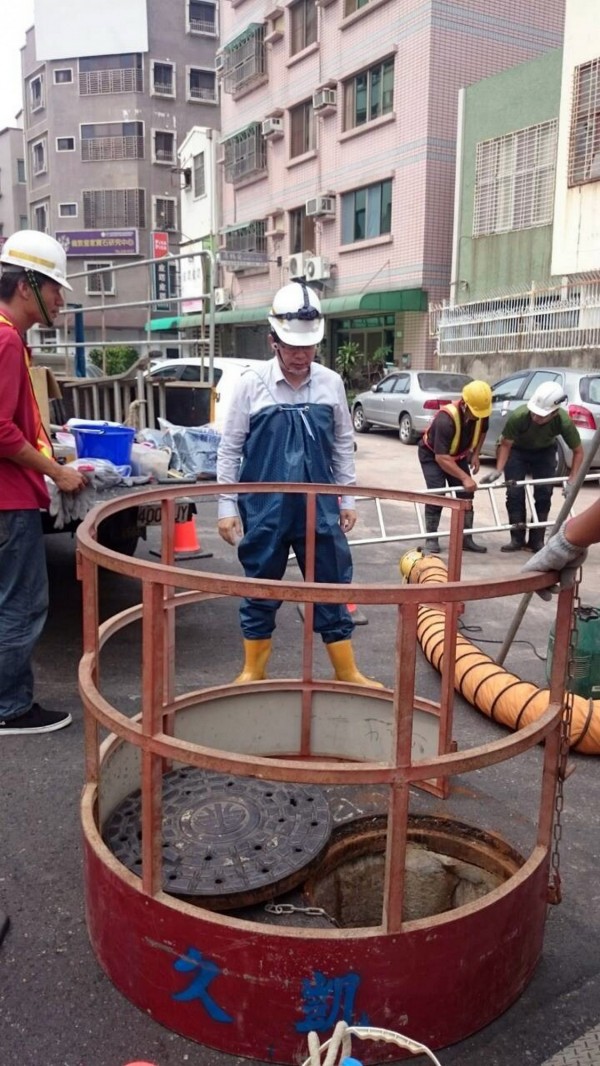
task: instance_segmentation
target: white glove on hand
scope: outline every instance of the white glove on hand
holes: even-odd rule
[[[479,480],[479,485],[487,485],[492,484],[499,480],[503,476],[503,472],[496,469]]]
[[[563,483],[562,494],[565,499],[572,499],[574,494],[574,485],[568,481]]]
[[[522,573],[537,571],[551,571],[555,570],[560,572],[560,588],[568,588],[574,583],[577,571],[587,557],[587,549],[570,543],[565,534],[565,523],[548,541],[541,550],[533,555],[531,559],[527,561],[521,569]],[[545,600],[549,600],[551,596],[551,589],[538,590],[538,595]]]

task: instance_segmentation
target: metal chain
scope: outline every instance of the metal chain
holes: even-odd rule
[[[324,917],[334,926],[339,927],[339,923],[322,908],[307,906],[298,906],[291,904],[283,904],[269,903],[265,905],[265,911],[271,914],[279,916],[284,915],[290,915],[294,913],[300,913],[310,917]]]
[[[560,870],[560,847],[563,831],[562,817],[564,809],[564,785],[568,772],[568,766],[574,698],[574,694],[569,683],[573,681],[576,651],[578,610],[581,604],[579,590],[582,573],[581,568],[576,570],[575,587],[575,594],[573,602],[573,624],[570,634],[567,674],[567,685],[562,716],[556,792],[555,797],[555,811],[551,857],[551,873],[548,891],[548,899],[551,904],[559,904],[562,900],[562,890]]]

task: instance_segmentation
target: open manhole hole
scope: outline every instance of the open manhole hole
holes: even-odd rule
[[[332,815],[325,795],[317,787],[266,781],[228,775],[186,766],[163,776],[163,887],[166,892],[197,900],[199,904],[217,910],[247,906],[290,890],[306,879],[307,874],[327,846],[332,831]],[[115,809],[103,826],[103,839],[118,860],[136,875],[141,875],[141,791],[136,789]]]
[[[408,823],[403,912],[403,921],[422,919],[473,903],[499,887],[519,870],[525,860],[509,844],[494,835],[451,818],[411,815]],[[382,920],[387,832],[387,819],[382,815],[356,821],[336,830],[324,858],[309,872],[304,885],[304,899],[311,907],[322,908],[332,922],[342,928],[378,926]]]

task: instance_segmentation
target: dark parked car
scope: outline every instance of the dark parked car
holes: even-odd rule
[[[413,370],[398,370],[387,375],[369,391],[357,395],[352,406],[352,418],[355,431],[364,434],[373,426],[397,429],[402,444],[415,444],[428,427],[440,407],[459,397],[465,385],[474,379],[469,375],[439,371]]]
[[[481,453],[483,457],[494,458],[498,439],[509,414],[528,400],[539,385],[546,381],[558,382],[564,390],[566,397],[565,407],[580,433],[585,454],[589,452],[593,436],[600,422],[600,369],[583,370],[554,367],[545,367],[520,371],[499,381],[492,386],[492,410],[488,432]],[[559,437],[559,475],[564,475],[571,464],[571,451]],[[600,469],[600,451],[596,451],[591,468]]]

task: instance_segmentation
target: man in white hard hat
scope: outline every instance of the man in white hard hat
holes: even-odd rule
[[[264,370],[246,369],[241,376],[224,423],[217,464],[217,481],[222,485],[238,482],[282,482],[339,484],[350,487],[355,484],[354,441],[347,400],[340,375],[313,361],[325,331],[318,295],[302,280],[287,284],[276,293],[268,320],[271,330],[269,342],[275,358],[264,364]],[[305,535],[306,510],[305,497],[280,494],[226,494],[220,496],[218,530],[224,540],[238,547],[238,555],[247,577],[282,580],[292,547],[304,574],[306,552]],[[352,560],[346,537],[356,522],[355,500],[351,494],[342,496],[340,504],[335,496],[321,496],[317,503],[315,579],[323,582],[350,583],[352,575]],[[240,618],[244,642],[245,662],[237,683],[264,680],[280,601],[249,598],[242,600]],[[313,628],[322,635],[337,679],[363,685],[378,685],[360,673],[355,663],[351,641],[354,623],[345,605],[316,604]]]
[[[460,399],[441,408],[419,442],[418,455],[427,488],[437,490],[450,486],[457,487],[462,498],[472,500],[477,486],[473,476],[479,471],[481,449],[488,427],[488,417],[491,411],[491,390],[487,382],[476,380],[467,383],[463,390]],[[425,526],[427,534],[424,551],[428,554],[439,554],[440,546],[437,534],[442,508],[428,503],[425,507]],[[463,550],[484,554],[488,549],[474,540],[472,533],[474,514],[472,509],[465,513],[465,533],[463,537]]]
[[[481,480],[481,484],[491,484],[504,473],[507,482],[524,481],[528,475],[535,480],[555,477],[557,472],[557,437],[561,437],[573,453],[572,464],[564,494],[568,495],[569,485],[574,482],[584,456],[580,435],[575,425],[562,405],[567,398],[561,385],[555,381],[544,381],[535,390],[527,403],[520,406],[510,414],[503,428],[498,447],[495,470]],[[510,542],[501,547],[501,552],[514,552],[522,550],[539,551],[544,543],[545,528],[531,527],[527,541],[525,487],[507,483],[506,502],[509,521],[511,525]],[[553,485],[539,484],[533,488],[536,513],[539,522],[545,522],[549,516]]]
[[[24,229],[8,238],[0,254],[0,686],[0,735],[25,735],[52,732],[70,724],[71,716],[63,711],[53,712],[34,702],[31,657],[46,620],[48,604],[48,582],[40,511],[50,504],[44,476],[53,480],[62,492],[77,492],[84,486],[84,477],[73,467],[60,465],[53,459],[51,443],[44,428],[29,374],[30,352],[25,342],[26,331],[36,323],[51,327],[64,303],[62,289],[71,289],[65,278],[66,258],[62,246],[49,235]]]

